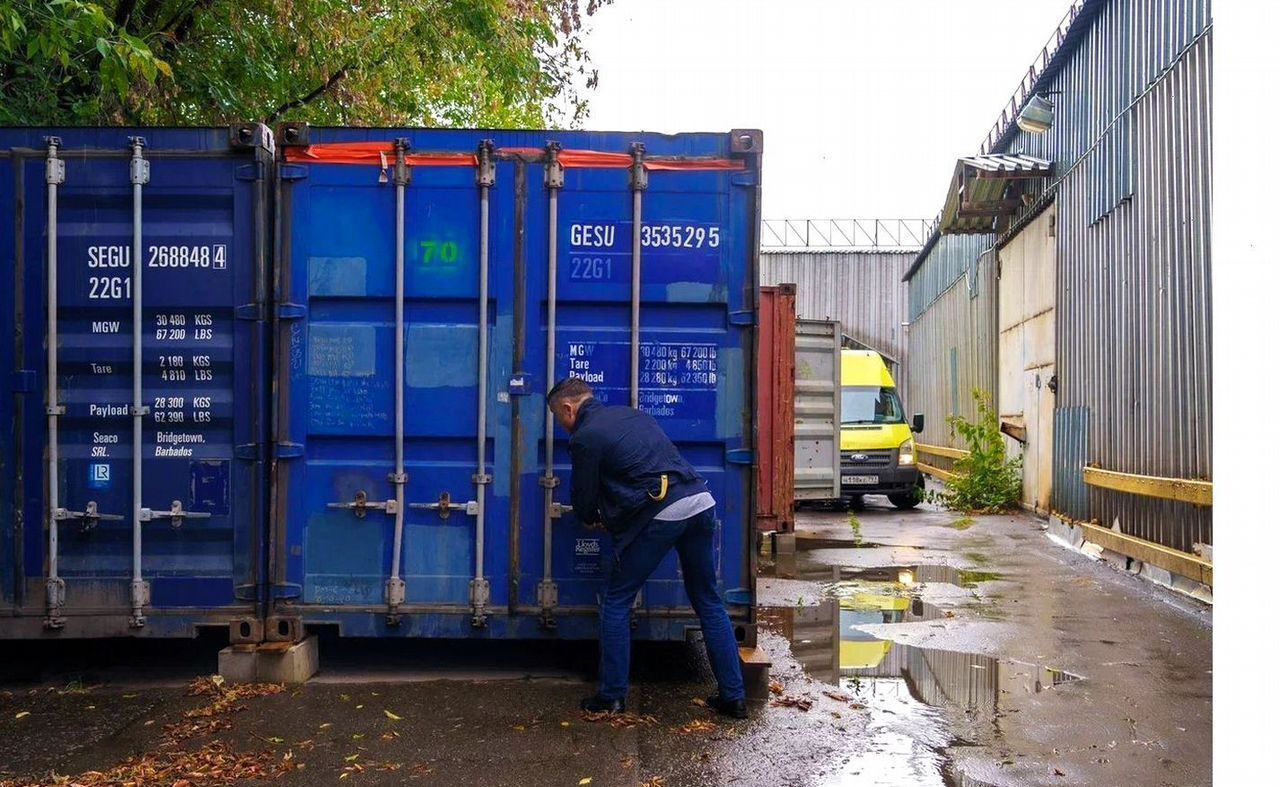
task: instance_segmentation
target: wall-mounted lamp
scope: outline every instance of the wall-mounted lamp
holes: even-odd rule
[[[1047,131],[1052,125],[1054,117],[1054,104],[1042,94],[1035,94],[1022,109],[1016,119],[1017,126],[1024,132],[1038,134]]]

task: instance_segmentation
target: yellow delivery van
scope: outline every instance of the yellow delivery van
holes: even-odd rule
[[[859,505],[866,494],[884,494],[897,509],[914,508],[920,501],[924,486],[923,478],[917,466],[913,433],[923,431],[924,416],[917,413],[909,424],[890,371],[879,354],[869,350],[843,349],[841,353],[841,424],[840,437],[841,459],[841,499],[847,505]]]

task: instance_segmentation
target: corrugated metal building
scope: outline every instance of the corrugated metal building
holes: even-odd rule
[[[856,341],[887,356],[904,368],[908,349],[905,325],[907,321],[907,289],[903,284],[903,278],[915,255],[915,251],[857,250],[766,250],[762,251],[760,263],[762,285],[793,283],[797,284],[796,303],[797,317],[801,319],[840,320],[844,333]]]
[[[1189,502],[1212,499],[1204,484],[1195,495],[1169,492],[1178,485],[1131,479],[1135,476],[1211,481],[1210,267],[1212,26],[1209,0],[1077,0],[976,156],[959,160],[938,229],[909,272],[912,388],[931,396],[926,413],[949,411],[948,389],[928,384],[927,375],[946,373],[950,348],[932,338],[965,331],[975,351],[959,356],[957,377],[984,381],[996,395],[1003,425],[1025,445],[1024,503],[1184,551],[1212,542],[1212,507]],[[981,286],[969,309],[993,314],[976,319],[951,305],[951,291],[965,278],[984,282],[984,268],[995,270],[994,301],[983,306]],[[1041,134],[1021,130],[1014,118],[1038,97],[1053,100],[1052,125]],[[1086,465],[1122,474],[1125,487],[1145,494],[1107,488]],[[932,417],[925,439],[948,444]],[[959,260],[941,259],[967,242]],[[993,250],[978,263],[982,246]]]

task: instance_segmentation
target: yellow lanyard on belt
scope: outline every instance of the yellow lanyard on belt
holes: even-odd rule
[[[651,492],[647,492],[648,496],[655,501],[661,501],[665,499],[668,491],[668,478],[667,474],[662,474],[660,478],[660,490],[656,495]]]

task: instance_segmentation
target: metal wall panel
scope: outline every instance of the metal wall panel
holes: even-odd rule
[[[910,367],[907,376],[908,383],[904,405],[909,412],[925,414],[925,428],[918,440],[931,445],[954,445],[956,439],[946,419],[951,413],[972,419],[977,415],[972,391],[977,388],[994,396],[997,388],[996,368],[997,319],[995,253],[984,253],[978,240],[991,240],[990,236],[944,236],[938,241],[910,283],[912,303],[923,299],[935,285],[938,269],[952,267],[959,270],[949,287],[931,300],[931,304],[912,320],[908,330]],[[969,278],[965,271],[976,266],[976,276]]]
[[[942,237],[932,245],[911,275],[908,290],[909,320],[914,321],[919,317],[958,280],[970,271],[975,260],[985,251],[993,246],[996,239],[992,234],[952,235]]]
[[[1070,174],[1059,184],[1059,407],[1089,408],[1088,462],[1120,472],[1193,479],[1211,479],[1210,257],[1209,242],[1211,180],[1210,137],[1211,35],[1205,35],[1134,105],[1136,174],[1134,196],[1101,221],[1091,222],[1097,185],[1083,166]],[[1093,490],[1090,517],[1109,527],[1118,521],[1123,532],[1189,551],[1195,542],[1212,543],[1211,509],[1104,490]]]
[[[884,252],[842,251],[832,252],[792,251],[774,252],[766,251],[761,254],[761,284],[768,285],[791,282],[797,284],[797,317],[801,319],[839,320],[845,334],[903,364],[908,350],[904,324],[907,320],[907,289],[902,279],[916,253],[912,252]]]

